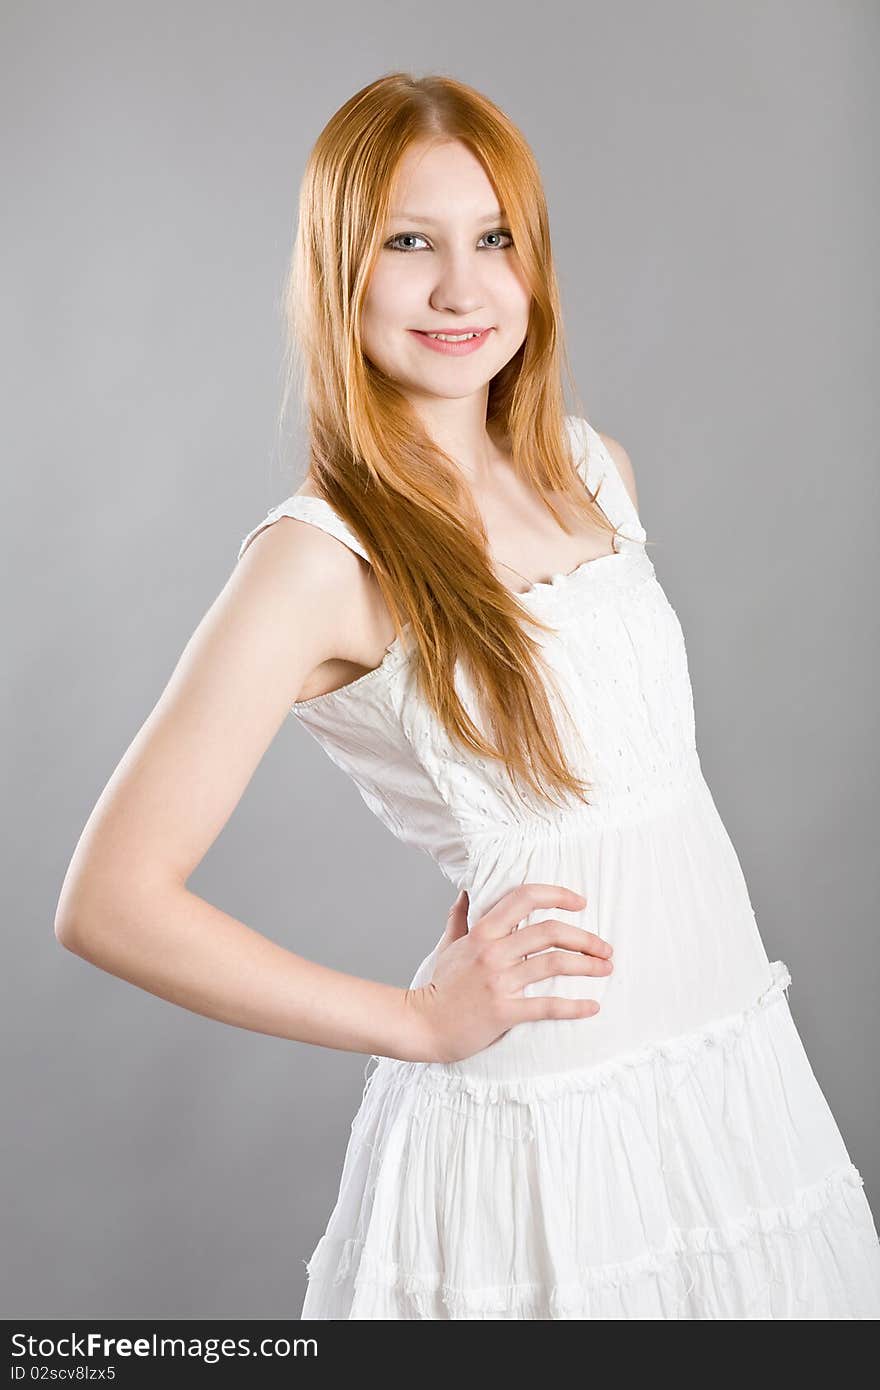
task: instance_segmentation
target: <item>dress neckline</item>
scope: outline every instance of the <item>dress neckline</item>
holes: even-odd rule
[[[526,600],[547,590],[558,588],[564,581],[573,579],[589,566],[617,558],[621,553],[618,542],[621,535],[626,539],[644,540],[645,534],[638,524],[635,529],[637,534],[629,535],[632,526],[624,519],[635,513],[631,499],[625,491],[613,460],[597,431],[585,420],[586,433],[577,434],[575,417],[567,417],[567,426],[574,456],[577,475],[591,501],[597,505],[615,529],[611,537],[612,551],[580,561],[569,571],[555,572],[547,579],[528,582],[526,588],[519,590],[507,589],[514,598]],[[324,497],[299,491],[291,498],[314,514],[321,516],[329,523],[328,528],[347,543],[369,562],[369,557],[361,544]],[[610,500],[606,486],[609,482],[618,484],[623,496],[612,487]],[[524,575],[502,561],[495,561],[525,580]],[[598,481],[593,485],[590,478],[599,469]]]
[[[509,591],[514,597],[522,600],[559,587],[566,581],[574,579],[590,566],[615,559],[625,552],[619,546],[620,539],[641,541],[646,537],[639,523],[634,526],[630,518],[635,516],[635,509],[609,452],[597,431],[585,420],[586,431],[578,438],[573,417],[567,421],[574,454],[577,475],[588,497],[597,506],[615,529],[611,537],[612,551],[584,559],[568,571],[554,573],[546,580],[527,581],[527,588]],[[523,579],[527,578],[512,567],[504,565]],[[598,469],[599,475],[595,485],[591,481]]]
[[[386,648],[380,663],[349,682],[332,690],[292,703],[291,710],[298,714],[311,708],[318,709],[346,699],[372,682],[390,674],[408,657],[408,649],[404,640],[412,626],[408,621],[403,628],[403,634],[397,634]],[[512,593],[515,598],[527,604],[543,601],[545,597],[569,595],[569,591],[592,578],[597,567],[604,568],[614,561],[624,569],[627,562],[633,561],[642,551],[615,550],[615,552],[585,560],[570,571],[556,575],[546,581],[539,581],[522,593]]]
[[[527,599],[542,591],[561,588],[568,581],[576,579],[581,572],[594,565],[619,558],[623,553],[615,547],[613,551],[581,561],[572,569],[568,571],[555,573],[546,580],[531,581],[527,588],[518,591],[510,590],[511,595],[520,600]]]
[[[546,580],[533,581],[526,590],[508,590],[513,597],[527,607],[550,596],[559,596],[607,569],[613,573],[616,566],[641,552],[646,536],[612,457],[595,429],[587,422],[568,417],[577,473],[588,493],[614,527],[611,552],[583,560],[568,571],[553,574]],[[292,704],[290,709],[296,713],[344,700],[396,668],[408,654],[405,640],[412,624],[407,622],[386,648],[380,663],[343,685]],[[369,557],[357,539],[326,500],[309,494],[298,493],[293,496],[309,510],[324,515],[333,531],[369,562]],[[584,434],[577,429],[578,424],[587,427]],[[597,469],[599,473],[597,482],[591,483]]]

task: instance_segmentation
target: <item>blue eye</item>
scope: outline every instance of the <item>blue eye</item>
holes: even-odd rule
[[[421,234],[411,233],[402,233],[395,236],[385,243],[385,248],[388,249],[407,253],[418,248],[395,245],[396,243],[406,239],[413,240],[427,240]],[[482,240],[486,237],[507,237],[510,246],[492,246],[487,249],[509,250],[513,243],[511,234],[503,228],[484,233]]]
[[[507,231],[502,229],[498,229],[486,233],[485,236],[502,237],[506,237],[511,247],[513,243],[512,235]],[[490,249],[509,249],[509,247],[500,246]]]

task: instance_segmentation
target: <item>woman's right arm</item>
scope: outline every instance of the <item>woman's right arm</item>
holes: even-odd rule
[[[405,989],[340,972],[293,953],[191,892],[186,883],[229,819],[259,762],[311,673],[332,657],[359,662],[374,608],[365,570],[355,553],[319,528],[283,516],[254,539],[185,648],[166,688],[112,775],[85,826],[64,880],[55,919],[55,935],[66,948],[108,972],[193,1012],[253,1031],[345,1050],[416,1061],[457,1060],[485,1047],[515,1023],[526,1019],[588,1017],[599,1010],[595,1000],[523,996],[524,985],[559,974],[605,975],[613,968],[605,942],[575,925],[552,919],[513,930],[532,911],[549,906],[579,912],[585,900],[566,886],[526,884],[515,886],[469,928],[466,893],[459,896],[450,913],[432,981],[420,989]]]
[[[294,518],[281,518],[253,541],[189,641],[163,693],[113,773],[84,828],[64,880],[55,917],[55,935],[66,948],[104,970],[194,1012],[250,1030],[347,1050],[405,1058],[424,1054],[421,1027],[407,990],[339,972],[294,954],[190,891],[186,883],[229,819],[263,755],[313,670],[334,656],[356,660],[358,634],[353,629],[366,612],[365,572],[356,554],[323,531]]]

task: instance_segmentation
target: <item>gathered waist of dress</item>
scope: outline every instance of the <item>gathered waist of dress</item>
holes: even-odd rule
[[[484,824],[466,827],[465,835],[471,860],[478,860],[486,851],[487,842],[525,837],[533,840],[582,836],[592,828],[602,830],[642,823],[674,811],[695,794],[708,792],[697,750],[693,751],[672,768],[667,767],[650,776],[622,785],[600,783],[593,792],[590,804],[579,802],[567,807],[526,810],[514,820],[507,821],[489,816]],[[468,887],[465,880],[459,887]]]

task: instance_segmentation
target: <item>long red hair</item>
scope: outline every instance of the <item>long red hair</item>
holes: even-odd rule
[[[398,165],[414,142],[456,139],[480,160],[498,195],[531,295],[527,336],[516,356],[490,381],[486,427],[509,448],[515,465],[565,530],[563,517],[549,494],[560,493],[597,527],[614,531],[575,470],[565,422],[562,364],[577,395],[564,346],[559,291],[552,257],[547,206],[535,158],[518,128],[485,95],[447,76],[391,73],[362,88],[331,117],[310,153],[300,189],[297,231],[284,299],[288,346],[285,404],[297,384],[302,392],[309,443],[309,476],[315,488],[355,532],[368,554],[398,634],[416,663],[419,689],[452,739],[477,755],[500,759],[520,793],[527,787],[551,803],[559,793],[585,798],[590,786],[568,769],[545,686],[548,675],[539,645],[525,624],[548,630],[496,576],[488,558],[487,538],[465,478],[454,461],[432,442],[400,388],[364,356],[360,344],[361,309],[387,221]],[[461,661],[479,695],[484,729],[477,727],[459,697],[453,676]]]

